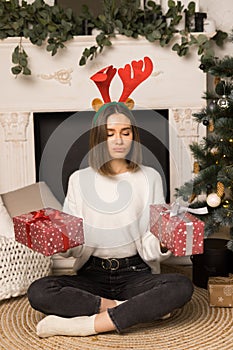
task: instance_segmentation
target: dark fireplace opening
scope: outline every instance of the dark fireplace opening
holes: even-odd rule
[[[36,181],[45,181],[59,201],[63,203],[67,189],[68,181],[69,177],[74,171],[88,166],[87,156],[89,147],[89,132],[94,114],[94,111],[89,111],[71,112],[68,111],[64,112],[46,112],[34,113],[34,127],[35,149],[36,173]],[[170,202],[170,194],[169,151],[169,136],[168,113],[168,109],[162,109],[158,110],[134,110],[133,112],[139,129],[143,155],[143,164],[150,166],[159,171],[163,179],[166,201]]]

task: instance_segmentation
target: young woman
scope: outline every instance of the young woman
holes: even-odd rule
[[[95,116],[90,134],[89,167],[75,172],[70,176],[67,194],[64,205],[65,212],[84,218],[85,245],[68,250],[65,255],[77,258],[74,265],[75,275],[63,276],[48,276],[33,282],[28,291],[28,297],[32,307],[48,315],[37,324],[37,333],[41,338],[56,335],[83,336],[114,330],[120,332],[136,324],[162,319],[176,309],[181,307],[190,300],[193,292],[193,285],[188,278],[180,274],[160,274],[159,266],[161,261],[167,258],[170,254],[149,231],[149,203],[157,204],[164,203],[163,189],[160,175],[157,171],[141,164],[141,150],[139,136],[133,115],[123,103],[111,102],[102,106]]]

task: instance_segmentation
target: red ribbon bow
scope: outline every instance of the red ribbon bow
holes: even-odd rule
[[[55,222],[60,223],[60,221],[62,218],[62,217],[59,211],[55,210],[53,211],[48,215],[46,215],[46,209],[42,209],[37,211],[32,211],[31,213],[33,216],[31,220],[27,222],[26,223],[26,229],[28,241],[28,247],[31,248],[32,246],[32,242],[30,233],[31,229],[30,228],[32,223],[36,223],[38,221],[44,221]],[[62,231],[62,236],[64,251],[68,249],[69,247],[69,239]]]

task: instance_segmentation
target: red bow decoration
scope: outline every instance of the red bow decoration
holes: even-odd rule
[[[62,216],[61,216],[59,211],[53,210],[53,212],[48,215],[46,215],[46,209],[42,209],[37,211],[32,211],[31,214],[33,215],[32,219],[29,220],[31,221],[26,222],[26,228],[28,243],[28,247],[31,248],[32,246],[32,242],[30,233],[31,229],[30,227],[32,223],[35,223],[39,221],[57,222],[58,224],[62,224],[61,223]],[[64,250],[67,250],[69,247],[69,239],[66,234],[62,232],[62,237],[64,248]]]
[[[126,103],[129,96],[136,88],[140,84],[149,77],[153,70],[153,63],[149,57],[144,57],[144,61],[142,60],[136,61],[132,61],[131,64],[126,64],[124,68],[118,68],[118,74],[123,84],[123,90],[118,102],[122,102]],[[111,100],[109,92],[109,88],[112,80],[116,73],[117,69],[111,65],[99,71],[89,78],[94,81],[98,88],[105,103],[111,102]],[[104,103],[97,99],[93,101],[93,106],[95,110],[95,103],[100,106]]]

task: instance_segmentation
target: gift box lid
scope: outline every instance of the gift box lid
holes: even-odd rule
[[[233,274],[228,274],[230,275],[225,277],[221,276],[213,277],[209,277],[208,281],[208,285],[227,285],[232,284],[233,286]]]

